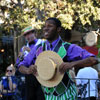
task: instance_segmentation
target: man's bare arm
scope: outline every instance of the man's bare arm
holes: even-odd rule
[[[27,68],[26,66],[21,66],[19,67],[19,71],[24,74],[30,74],[37,75],[37,72],[36,65],[31,65]]]
[[[24,66],[20,66],[19,69],[20,72],[24,74],[31,74],[31,71],[29,70],[30,69]]]
[[[73,62],[72,62],[75,67],[85,67],[92,66],[96,64],[98,64],[98,62],[97,58],[93,57],[91,57],[81,60]]]
[[[64,73],[65,71],[70,69],[74,67],[76,68],[77,67],[85,67],[92,66],[98,63],[98,62],[97,58],[93,57],[91,57],[81,60],[70,62],[63,62],[60,67],[59,69],[61,73]]]

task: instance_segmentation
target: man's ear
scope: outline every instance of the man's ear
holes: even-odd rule
[[[61,27],[58,27],[57,30],[58,33],[60,33],[62,29]]]

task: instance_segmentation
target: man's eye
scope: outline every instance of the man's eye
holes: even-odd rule
[[[43,28],[54,27],[53,24],[48,24],[50,25],[43,26]]]

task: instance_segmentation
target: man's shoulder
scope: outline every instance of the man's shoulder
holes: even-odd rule
[[[71,43],[67,42],[62,42],[62,46],[67,49],[70,47]]]
[[[67,42],[62,42],[62,45],[71,45],[71,43]]]

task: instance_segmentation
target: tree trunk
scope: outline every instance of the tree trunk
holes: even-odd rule
[[[17,50],[18,46],[18,41],[17,43],[18,39],[16,35],[16,31],[14,31],[14,59],[15,63],[18,55],[18,48]]]

